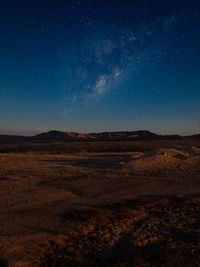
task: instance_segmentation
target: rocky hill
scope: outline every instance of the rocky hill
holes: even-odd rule
[[[62,141],[112,141],[145,140],[178,140],[184,138],[178,135],[160,135],[146,130],[132,131],[116,131],[96,133],[86,133],[70,132],[66,132],[54,130],[50,131],[46,132],[33,136],[25,137],[27,136],[7,135],[0,135],[0,143],[9,143],[18,142],[31,141],[35,142]],[[192,135],[194,136],[190,136],[190,138],[200,138],[200,135]]]

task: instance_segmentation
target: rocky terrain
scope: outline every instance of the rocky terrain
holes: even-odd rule
[[[0,266],[22,267],[45,266],[134,266],[142,267],[167,266],[200,266],[200,147],[199,140],[188,140],[164,141],[95,142],[61,142],[37,143],[33,142],[1,144],[0,151]]]
[[[163,198],[155,197],[155,199],[143,201],[128,201],[104,207],[103,212],[100,210],[89,210],[84,214],[74,212],[72,218],[66,216],[65,220],[68,222],[77,218],[83,220],[84,225],[79,226],[67,236],[63,236],[47,245],[46,252],[38,266],[200,266],[200,223],[199,219],[200,207],[200,197],[176,198],[175,197]]]

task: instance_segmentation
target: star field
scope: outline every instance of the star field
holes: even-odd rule
[[[169,133],[188,134],[200,131],[200,78],[199,74],[200,66],[200,5],[199,1],[145,0],[102,1],[92,0],[60,0],[42,1],[8,0],[1,3],[0,16],[0,109],[1,133],[18,133],[30,134],[52,129],[81,131],[128,130],[146,129],[161,133]]]

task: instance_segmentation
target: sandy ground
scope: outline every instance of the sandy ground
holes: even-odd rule
[[[94,148],[89,151],[85,151],[85,144],[74,144],[76,151],[66,151],[55,149],[55,145],[46,144],[44,150],[30,152],[31,143],[24,152],[16,151],[15,145],[1,147],[0,162],[0,266],[126,266],[200,266],[199,246],[200,224],[200,148],[199,142],[179,144],[174,143],[167,146],[166,142],[162,144],[147,145],[145,150],[145,144],[137,144],[137,150],[130,144],[130,150],[127,143],[123,152],[123,144],[112,144],[121,149],[106,148],[107,144],[101,143],[102,149],[95,149],[95,143],[88,145]]]

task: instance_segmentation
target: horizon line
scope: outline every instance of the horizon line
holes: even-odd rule
[[[73,133],[89,134],[96,133],[121,132],[132,132],[143,131],[147,131],[155,134],[162,135],[169,135],[173,136],[174,135],[183,136],[187,136],[199,134],[200,131],[196,133],[181,134],[177,133],[160,133],[156,131],[143,129],[131,130],[110,130],[92,131],[83,131],[67,130],[69,131],[62,130],[58,130],[52,129],[54,130],[34,131],[28,131],[24,130],[20,131],[4,130],[0,130],[0,135],[11,136],[20,136],[29,137],[44,133],[50,132],[53,131],[69,133]]]

